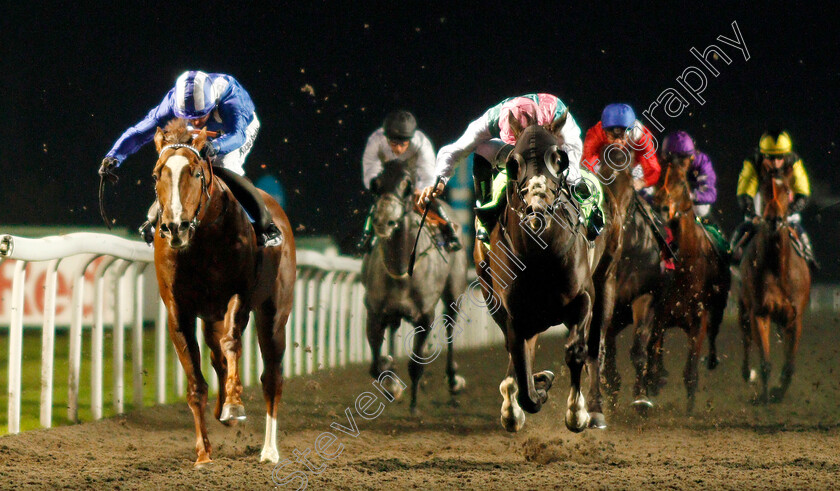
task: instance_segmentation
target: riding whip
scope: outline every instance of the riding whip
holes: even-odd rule
[[[420,235],[428,213],[430,208],[431,200],[432,199],[428,199],[424,204],[426,205],[421,219],[419,228],[416,236],[415,241],[409,260],[408,271],[408,275],[412,277],[416,258],[417,247],[419,240]],[[437,176],[436,180],[433,186],[433,190],[437,191],[436,190],[438,186],[441,181],[441,176]]]
[[[107,215],[105,208],[104,197],[105,182],[106,180],[105,175],[100,175],[99,196],[99,202],[100,212],[101,216],[105,223],[108,229],[111,230],[111,222]]]

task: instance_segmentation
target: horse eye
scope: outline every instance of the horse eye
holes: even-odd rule
[[[152,176],[154,181],[157,182],[159,180],[159,176],[157,174],[153,174]]]

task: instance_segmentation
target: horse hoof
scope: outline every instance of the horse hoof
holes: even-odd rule
[[[751,383],[757,383],[758,381],[758,374],[756,370],[754,369],[750,369],[749,373],[748,382]]]
[[[719,364],[719,360],[717,356],[714,355],[707,357],[705,361],[707,366],[708,371],[709,370],[714,370]]]
[[[194,468],[197,469],[207,469],[212,468],[213,461],[212,461],[209,457],[204,460],[197,460],[194,464]]]
[[[389,378],[386,383],[385,388],[393,397],[393,401],[399,402],[402,398],[404,391],[403,387],[398,382],[393,381]]]
[[[518,408],[514,408],[510,416],[506,417],[504,413],[501,416],[501,423],[505,430],[512,433],[518,432],[524,425],[526,418],[524,412]]]
[[[568,429],[573,432],[578,433],[586,429],[589,424],[590,419],[590,415],[585,409],[577,410],[568,409],[565,418],[565,423]]]
[[[224,404],[222,411],[221,416],[219,420],[224,423],[227,422],[237,421],[241,421],[246,419],[245,409],[243,405],[239,404]]]
[[[279,451],[275,448],[271,448],[267,447],[262,450],[260,458],[261,463],[265,462],[269,462],[276,465],[279,461]]]
[[[450,407],[457,408],[459,408],[461,405],[459,401],[455,398],[454,397],[450,399],[449,403],[448,403]]]
[[[455,375],[454,382],[450,388],[450,394],[454,395],[458,394],[463,391],[466,387],[466,382],[465,378],[460,375]]]
[[[417,418],[421,416],[421,412],[420,411],[416,406],[412,406],[411,408],[410,406],[410,416],[413,418]]]
[[[535,387],[539,390],[543,390],[547,392],[551,387],[555,378],[555,374],[549,370],[545,370],[534,375],[534,381]]]
[[[635,400],[633,401],[632,405],[638,408],[639,407],[650,408],[654,407],[653,402],[646,396],[640,396]]]
[[[781,387],[773,387],[770,392],[769,403],[779,403],[783,400],[785,392]]]
[[[589,428],[600,429],[606,429],[607,425],[605,417],[603,413],[597,412],[590,413],[590,418],[588,426]]]

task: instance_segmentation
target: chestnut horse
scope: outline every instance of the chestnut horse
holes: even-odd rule
[[[687,394],[687,411],[691,412],[694,406],[698,377],[698,366],[703,342],[708,333],[710,350],[707,367],[714,368],[717,359],[715,341],[727,302],[731,276],[728,265],[728,258],[717,251],[715,245],[695,217],[687,179],[687,173],[691,163],[689,158],[671,160],[667,164],[665,176],[654,200],[673,235],[672,245],[678,250],[678,259],[668,281],[666,289],[654,298],[654,324],[648,348],[647,383],[640,387],[637,402],[646,400],[648,387],[658,387],[658,379],[661,375],[661,342],[665,329],[672,326],[681,327],[688,335],[688,355],[683,375]]]
[[[428,334],[443,320],[446,326],[447,362],[446,371],[452,405],[458,405],[454,397],[465,388],[466,380],[457,373],[457,365],[454,360],[453,332],[456,313],[452,303],[462,295],[466,287],[467,257],[463,250],[451,252],[437,250],[432,235],[427,232],[419,236],[417,251],[419,251],[414,274],[409,276],[408,269],[409,258],[420,224],[420,215],[414,211],[414,177],[403,161],[395,160],[386,163],[382,174],[377,178],[380,191],[373,215],[373,226],[377,241],[372,251],[364,257],[362,267],[362,281],[366,289],[364,302],[367,310],[367,337],[372,353],[370,375],[378,380],[384,371],[393,369],[391,356],[381,358],[381,350],[386,330],[390,329],[390,353],[394,354],[396,333],[403,318],[417,327],[405,340],[409,355],[408,370],[412,381],[410,411],[412,415],[417,415],[417,393],[426,363],[430,363],[439,355],[440,345],[429,355],[423,354]],[[402,393],[401,384],[388,377],[387,382],[388,389],[397,399]],[[440,299],[444,303],[444,312],[441,318],[435,320],[435,308]]]
[[[789,184],[791,169],[777,175],[764,175],[760,188],[764,211],[754,233],[754,237],[744,252],[740,265],[742,284],[738,301],[740,325],[742,330],[744,354],[742,372],[745,381],[750,381],[749,352],[754,340],[761,356],[761,391],[754,403],[781,402],[788,388],[794,371],[795,359],[803,325],[803,318],[809,303],[811,280],[808,264],[794,249],[791,243],[793,231],[787,224],[787,215],[790,190]],[[784,334],[785,350],[785,361],[782,369],[779,386],[773,388],[768,397],[768,381],[771,369],[770,360],[771,322],[775,322]]]
[[[248,322],[250,311],[255,310],[257,334],[265,369],[261,377],[266,405],[266,433],[260,461],[278,462],[277,419],[283,384],[281,364],[285,349],[285,327],[291,309],[296,270],[294,241],[289,221],[280,206],[265,193],[263,197],[275,223],[283,231],[284,243],[277,247],[258,248],[253,228],[246,214],[225,184],[213,174],[212,166],[199,155],[207,137],[204,130],[193,139],[183,120],[172,120],[164,130],[158,128],[154,139],[159,157],[154,169],[155,189],[161,212],[158,222],[160,231],[155,238],[155,266],[161,297],[168,310],[169,333],[188,380],[187,402],[195,420],[197,467],[211,462],[211,448],[205,424],[205,411],[208,387],[200,369],[200,354],[196,331],[196,317],[201,318],[204,338],[211,351],[211,360],[219,381],[219,393],[214,415],[220,421],[228,425],[245,418],[239,369],[242,333]]]
[[[546,401],[555,375],[547,370],[534,374],[533,366],[538,335],[552,326],[562,323],[569,327],[570,334],[564,357],[570,370],[571,387],[564,422],[571,431],[583,431],[591,422],[581,387],[581,374],[587,358],[587,341],[594,291],[588,256],[590,252],[585,229],[580,222],[577,202],[568,194],[562,174],[568,161],[554,133],[565,121],[565,115],[545,127],[532,123],[523,129],[515,118],[508,119],[518,140],[506,163],[507,172],[506,203],[498,222],[491,232],[490,248],[476,239],[474,257],[484,296],[494,319],[503,332],[509,357],[507,373],[499,388],[502,395],[501,422],[507,431],[518,431],[525,423],[524,411],[537,413]]]

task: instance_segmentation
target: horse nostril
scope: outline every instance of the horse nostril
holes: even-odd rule
[[[165,223],[161,223],[160,227],[161,233],[169,233],[170,231],[170,230],[169,226]]]
[[[530,215],[533,214],[534,210],[532,205],[528,205],[525,209],[526,215]]]
[[[189,227],[189,222],[187,221],[182,221],[179,226],[178,229],[179,233],[185,232]]]
[[[395,220],[390,220],[387,222],[387,226],[391,227],[395,227],[397,223]]]

